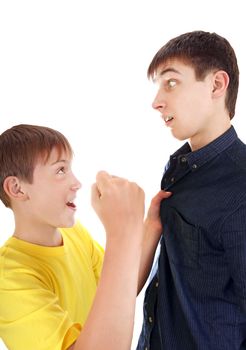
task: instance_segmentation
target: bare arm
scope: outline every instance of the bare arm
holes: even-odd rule
[[[110,176],[104,172],[100,172],[97,177],[97,181],[92,190],[92,204],[103,224],[106,232],[106,247],[103,267],[96,294],[93,305],[86,322],[80,335],[74,345],[69,349],[78,350],[104,349],[111,350],[129,350],[131,344],[134,322],[135,302],[137,293],[138,275],[141,254],[143,233],[144,201],[144,193],[136,184],[120,178]]]
[[[156,196],[152,199],[147,215],[144,225],[144,235],[142,252],[139,272],[138,285],[138,293],[140,292],[144,285],[149,275],[153,262],[155,252],[162,232],[162,225],[160,219],[160,204],[162,200],[170,197],[172,193],[163,191],[159,191]]]

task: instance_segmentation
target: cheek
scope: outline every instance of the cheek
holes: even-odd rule
[[[176,115],[179,121],[180,122],[181,122],[187,119],[190,119],[193,115],[196,110],[196,102],[192,99],[190,94],[188,95],[185,93],[181,93],[178,98],[173,101],[170,105],[171,109],[174,107],[174,111],[173,111]]]
[[[205,99],[200,96],[196,96],[196,94],[193,95],[195,96],[187,98],[184,102],[182,106],[181,103],[178,108],[179,108],[179,112],[181,116],[181,117],[187,126],[188,123],[189,127],[194,127],[198,126],[201,122],[203,122],[209,108],[208,104]]]
[[[181,112],[178,119],[174,124],[172,129],[171,130],[173,136],[177,139],[181,141],[187,140],[188,139],[199,130],[199,125],[200,123],[195,113],[194,115],[191,111],[187,109],[187,110]]]
[[[44,184],[38,184],[40,185],[36,186],[34,190],[32,191],[31,196],[30,198],[41,205],[45,205],[48,207],[51,202],[53,203],[58,197],[57,191],[55,191],[55,186],[48,186]]]

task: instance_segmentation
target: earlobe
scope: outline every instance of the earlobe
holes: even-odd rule
[[[27,199],[27,196],[23,190],[21,186],[20,182],[18,178],[14,176],[8,176],[4,181],[3,186],[4,190],[6,193],[10,198],[10,199],[25,200]]]
[[[228,74],[224,71],[221,70],[214,73],[213,85],[213,89],[212,92],[214,97],[219,97],[225,94],[227,90],[227,88],[229,84],[229,78]]]

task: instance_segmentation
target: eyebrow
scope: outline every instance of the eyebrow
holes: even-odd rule
[[[51,163],[51,167],[52,166],[58,163],[69,163],[69,161],[67,160],[61,159],[56,160],[55,162]]]
[[[169,68],[163,69],[158,75],[158,77],[160,77],[166,74],[166,73],[173,72],[179,74],[181,74],[179,71],[174,68],[170,67]],[[152,80],[155,82],[157,81],[156,77]]]

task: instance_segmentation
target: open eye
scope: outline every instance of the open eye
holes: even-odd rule
[[[169,88],[173,88],[177,85],[177,81],[174,79],[169,79],[167,82],[167,84]]]
[[[65,174],[66,170],[65,172],[65,167],[60,167],[57,172],[57,174]]]

